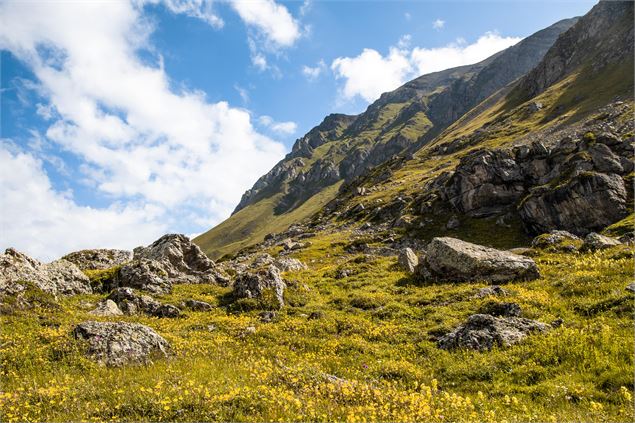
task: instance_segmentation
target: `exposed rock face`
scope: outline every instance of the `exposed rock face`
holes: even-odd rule
[[[623,179],[617,174],[604,174],[593,172],[587,172],[574,177],[564,185],[551,188],[547,186],[536,188],[522,203],[519,208],[520,215],[528,227],[534,232],[546,232],[556,229],[562,229],[582,235],[594,230],[599,230],[628,215],[627,197]]]
[[[405,248],[400,251],[398,258],[398,262],[402,269],[409,273],[414,273],[416,267],[419,263],[419,260],[417,256],[411,248]]]
[[[189,238],[184,235],[178,234],[169,234],[162,237],[147,247],[139,247],[134,250],[134,258],[154,260],[162,265],[168,276],[174,283],[215,283],[219,281],[220,276],[213,261],[207,257],[197,245],[191,242]]]
[[[69,295],[91,293],[92,291],[89,279],[71,262],[61,259],[48,264],[44,264],[9,247],[0,257],[0,293],[13,294],[19,293],[25,289],[23,282],[29,282],[46,292],[53,294]]]
[[[119,308],[115,302],[109,299],[100,302],[95,309],[89,312],[90,314],[98,316],[119,316],[124,314]]]
[[[88,249],[70,253],[62,258],[65,259],[75,264],[80,270],[102,270],[111,268],[123,264],[132,260],[133,255],[131,251],[112,249]]]
[[[255,273],[244,273],[238,276],[234,284],[233,294],[237,298],[260,298],[266,290],[272,290],[280,306],[284,306],[284,301],[283,296],[286,285],[281,277],[278,268],[271,266],[266,270]]]
[[[506,347],[520,342],[532,332],[544,332],[548,330],[549,326],[543,323],[524,318],[516,317],[497,317],[485,314],[476,314],[469,317],[467,321],[448,334],[439,339],[437,344],[439,348],[448,350],[461,349],[471,349],[481,351],[486,351],[490,350],[495,346],[501,346]]]
[[[442,238],[434,238],[427,247],[425,258],[418,266],[416,272],[419,277],[429,281],[471,281],[482,280],[494,282],[504,282],[514,280],[529,280],[541,277],[534,261],[530,258],[470,243],[453,238],[444,237]]]
[[[593,251],[608,248],[619,245],[621,245],[620,241],[610,237],[605,236],[592,232],[585,237],[584,242],[581,249],[585,251]]]
[[[156,261],[147,259],[138,259],[127,265],[124,265],[119,271],[117,278],[117,285],[123,287],[130,287],[146,291],[157,294],[169,293],[172,289],[172,282],[169,280],[168,275],[162,264]]]
[[[180,316],[180,310],[172,304],[163,304],[149,296],[137,294],[133,289],[126,287],[124,288],[118,288],[112,291],[106,299],[113,301],[126,315],[132,315],[141,312],[157,317],[162,317],[172,318]]]
[[[140,324],[117,322],[103,322],[87,321],[76,326],[73,332],[76,339],[81,339],[88,342],[88,352],[89,357],[101,364],[112,367],[117,367],[132,364],[146,364],[156,357],[168,357],[170,350],[170,345],[166,340],[149,327]]]

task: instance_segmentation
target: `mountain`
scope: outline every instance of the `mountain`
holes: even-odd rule
[[[336,196],[341,185],[352,180],[396,155],[407,156],[431,140],[468,111],[533,68],[538,63],[560,34],[570,28],[578,19],[574,18],[561,21],[528,37],[517,44],[479,63],[424,75],[389,93],[385,93],[363,113],[357,116],[334,114],[328,116],[321,123],[295,142],[291,152],[268,173],[262,177],[243,196],[231,217],[195,240],[212,257],[234,252],[241,248],[261,241],[266,234],[283,230],[291,224],[311,216]]]

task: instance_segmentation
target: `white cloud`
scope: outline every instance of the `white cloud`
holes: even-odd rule
[[[224,21],[213,11],[213,1],[209,0],[149,0],[153,2],[162,1],[169,10],[177,14],[185,14],[188,16],[197,18],[205,21],[215,28],[222,28],[224,25]]]
[[[277,133],[286,135],[290,135],[296,132],[297,128],[297,123],[289,121],[285,122],[277,122],[269,116],[264,115],[259,117],[259,123],[263,126]]]
[[[320,60],[315,67],[305,66],[302,67],[302,73],[309,81],[313,81],[317,79],[326,69],[326,64],[324,60]]]
[[[3,205],[0,215],[0,238],[4,247],[12,246],[42,260],[49,261],[55,259],[68,252],[85,248],[109,247],[131,249],[138,245],[149,243],[167,230],[166,226],[159,221],[156,207],[135,205],[127,206],[116,204],[104,209],[77,206],[69,194],[56,192],[42,167],[42,163],[31,155],[21,152],[13,151],[5,145],[0,144],[0,195]]]
[[[397,48],[391,48],[388,55],[384,57],[375,50],[366,48],[356,57],[341,57],[334,60],[331,67],[337,78],[345,80],[341,94],[348,99],[359,96],[368,102],[375,100],[382,93],[394,89],[403,83],[411,70],[411,64],[406,52]]]
[[[445,21],[441,19],[437,19],[432,23],[432,27],[437,30],[443,29],[445,25]]]
[[[2,199],[4,209],[13,209],[30,216],[28,220],[18,221],[25,240],[36,237],[43,228],[55,235],[89,237],[88,232],[77,235],[94,216],[96,225],[111,226],[113,233],[121,235],[120,227],[129,228],[125,236],[136,239],[134,224],[148,208],[159,210],[176,218],[189,216],[181,222],[214,223],[225,217],[239,200],[241,193],[280,159],[286,150],[283,145],[259,133],[253,128],[248,111],[231,107],[225,102],[209,103],[202,92],[187,90],[176,91],[161,65],[153,68],[135,55],[139,49],[150,49],[149,36],[152,31],[136,2],[111,2],[50,3],[6,2],[0,4],[0,48],[9,50],[29,67],[38,80],[38,94],[45,96],[52,118],[45,136],[61,149],[74,154],[83,162],[81,179],[95,188],[102,195],[110,197],[124,205],[116,209],[92,210],[77,218],[79,223],[59,217],[62,213],[46,207],[46,200],[36,196],[29,198],[35,204],[31,210],[15,197]],[[67,197],[48,193],[70,211],[86,211]],[[1,237],[3,243],[17,243],[17,235],[12,238]],[[147,232],[140,227],[138,233],[139,243]],[[41,236],[54,244],[55,236]],[[125,204],[144,204],[132,209]],[[39,240],[33,239],[34,250]],[[51,251],[59,248],[50,244]],[[36,222],[47,222],[44,227]]]
[[[410,21],[412,17],[410,13],[409,12],[405,12],[404,14],[404,18],[408,21]]]
[[[270,43],[275,47],[288,47],[294,44],[301,35],[301,31],[299,23],[294,19],[285,6],[278,4],[272,0],[231,0],[231,4],[244,22],[249,26],[254,28]]]
[[[410,38],[401,37],[397,47],[391,47],[387,56],[383,56],[375,50],[366,48],[357,57],[339,57],[332,62],[331,68],[335,74],[336,78],[344,81],[340,94],[343,100],[350,100],[356,97],[360,97],[368,102],[374,101],[381,93],[393,90],[397,88],[408,80],[418,76],[454,67],[478,62],[520,41],[519,37],[503,37],[493,32],[488,32],[472,44],[467,44],[464,39],[440,48],[424,48],[416,47],[409,49]]]

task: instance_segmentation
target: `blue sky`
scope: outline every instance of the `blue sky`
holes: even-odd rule
[[[421,74],[480,60],[561,19],[584,14],[594,5],[594,1],[389,1],[296,1],[123,0],[116,2],[73,3],[0,1],[1,97],[0,177],[2,184],[0,248],[13,246],[46,261],[78,248],[111,247],[129,248],[150,242],[165,232],[200,233],[227,217],[244,191],[288,152],[293,142],[331,112],[358,113],[381,94]]]

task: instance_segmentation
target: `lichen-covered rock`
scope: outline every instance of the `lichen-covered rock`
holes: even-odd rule
[[[490,296],[506,296],[510,293],[499,285],[493,285],[487,287],[481,288],[474,294],[473,298],[482,298]]]
[[[226,286],[230,281],[219,272],[214,262],[206,256],[198,246],[190,241],[187,236],[180,234],[167,234],[162,237],[147,247],[139,247],[134,249],[134,258],[156,261],[164,270],[168,279],[173,283],[217,283]]]
[[[132,315],[142,312],[155,317],[162,317],[173,318],[180,316],[180,311],[176,306],[169,304],[163,304],[148,295],[139,295],[132,289],[128,287],[114,289],[106,299],[113,301],[125,314]]]
[[[299,260],[294,258],[285,257],[282,257],[275,259],[274,264],[279,270],[284,272],[289,271],[295,271],[306,270],[307,268],[306,264]]]
[[[433,239],[428,246],[424,258],[417,268],[415,273],[422,279],[428,281],[470,281],[483,280],[493,282],[503,282],[515,280],[531,280],[540,277],[538,269],[534,261],[530,258],[459,240],[454,238],[443,237]]]
[[[213,309],[212,305],[206,302],[197,300],[189,299],[184,302],[185,307],[189,308],[190,310],[197,311],[209,311]]]
[[[419,260],[417,256],[411,248],[405,248],[400,251],[398,258],[398,263],[402,269],[409,273],[414,273],[416,267],[419,263]]]
[[[157,357],[163,358],[168,356],[170,352],[170,346],[168,342],[151,328],[141,324],[118,322],[104,322],[88,321],[80,324],[74,328],[73,334],[76,339],[85,340],[88,344],[87,354],[92,359],[101,364],[111,367],[116,367],[133,364],[147,364]]]
[[[540,235],[534,238],[532,242],[532,247],[534,248],[564,251],[574,251],[581,245],[581,239],[577,236],[566,231],[559,230],[555,230],[548,233]]]
[[[440,338],[437,343],[439,348],[448,350],[461,349],[470,349],[480,351],[486,351],[490,350],[495,346],[506,347],[520,342],[530,334],[534,332],[544,332],[548,330],[549,326],[543,323],[525,318],[515,317],[498,317],[486,314],[476,314],[469,317],[465,323],[460,325],[451,332]]]
[[[604,249],[616,246],[621,245],[621,242],[616,239],[593,232],[585,236],[584,242],[581,249],[584,251],[593,251],[597,250]]]
[[[271,265],[267,270],[263,270],[256,273],[244,273],[239,275],[234,282],[233,292],[234,298],[260,298],[266,290],[270,290],[274,293],[276,300],[280,306],[284,306],[284,301],[283,296],[286,285],[283,280],[278,269]]]
[[[543,186],[535,189],[519,206],[519,212],[526,226],[533,232],[547,232],[557,229],[563,229],[579,235],[585,235],[591,231],[599,230],[615,222],[620,220],[628,215],[627,198],[624,182],[620,176],[615,174],[605,174],[593,172],[583,172],[564,183],[555,187]]]
[[[112,249],[88,249],[74,252],[66,255],[63,258],[75,264],[80,270],[103,270],[124,264],[132,260],[133,255],[131,251]]]
[[[43,291],[55,295],[68,295],[92,293],[89,279],[81,271],[76,265],[66,260],[62,259],[46,264],[32,258],[9,247],[0,257],[0,294],[16,294],[26,289],[25,283],[31,283]]]
[[[90,314],[98,316],[119,316],[124,314],[115,302],[110,299],[107,299],[102,301],[98,304],[96,308],[89,312]]]
[[[142,258],[121,267],[116,278],[116,284],[120,287],[130,287],[146,291],[157,294],[162,294],[171,292],[172,288],[172,282],[169,278],[166,270],[160,262],[153,260]]]

